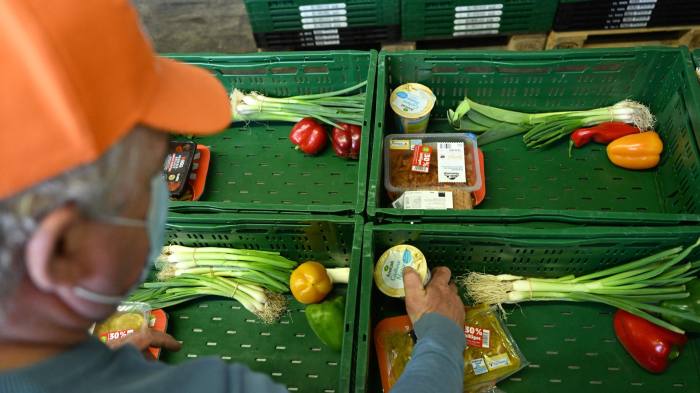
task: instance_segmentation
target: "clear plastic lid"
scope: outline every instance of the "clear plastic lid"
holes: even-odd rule
[[[384,186],[392,199],[398,198],[402,192],[424,190],[428,191],[451,190],[457,190],[465,192],[471,192],[481,188],[482,181],[476,136],[470,133],[436,133],[432,134],[393,134],[385,136],[384,145]]]

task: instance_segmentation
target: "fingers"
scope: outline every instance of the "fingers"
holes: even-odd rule
[[[454,282],[450,282],[449,284],[449,288],[456,294],[459,294],[458,289],[455,283]]]
[[[449,268],[442,266],[432,269],[432,277],[429,285],[432,284],[446,286],[449,284],[451,276],[451,272]]]
[[[415,270],[410,267],[406,267],[403,271],[403,277],[405,294],[407,301],[416,297],[421,296],[425,294],[425,290],[421,279],[419,274]]]
[[[170,335],[166,333],[150,330],[150,342],[148,346],[157,347],[165,349],[169,351],[177,351],[181,348],[181,344]]]

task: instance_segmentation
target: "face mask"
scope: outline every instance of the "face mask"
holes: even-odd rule
[[[152,267],[159,255],[164,242],[165,228],[167,217],[168,192],[166,182],[160,172],[151,179],[151,199],[146,221],[136,219],[114,216],[110,216],[98,217],[99,220],[113,225],[117,225],[133,227],[146,227],[148,232],[149,240],[149,254],[140,278],[128,292],[122,296],[114,296],[101,294],[78,286],[73,288],[74,292],[77,296],[89,301],[102,304],[118,304],[142,283],[145,281]]]

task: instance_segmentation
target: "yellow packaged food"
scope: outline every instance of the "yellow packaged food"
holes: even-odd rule
[[[497,382],[513,374],[526,366],[527,362],[498,314],[496,309],[488,306],[465,307],[466,314],[464,329],[467,344],[464,353],[464,393],[481,393],[493,390]],[[386,393],[397,381],[411,357],[415,339],[408,315],[383,319],[374,329],[374,338],[383,389]]]
[[[97,337],[104,343],[121,338],[149,327],[151,307],[148,304],[139,302],[124,302],[117,307],[117,311],[105,320],[95,325],[92,334]]]
[[[464,392],[482,392],[494,386],[499,381],[522,369],[527,364],[517,345],[500,317],[496,308],[483,305],[466,308],[464,332],[467,344],[464,355]]]

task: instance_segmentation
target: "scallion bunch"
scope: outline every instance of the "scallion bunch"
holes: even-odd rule
[[[567,136],[576,129],[606,122],[615,121],[632,124],[642,130],[652,129],[654,125],[654,118],[647,107],[637,102],[628,100],[620,101],[612,106],[582,111],[571,111],[540,113],[527,113],[508,110],[481,104],[465,98],[454,111],[448,109],[447,118],[454,129],[480,134],[478,138],[479,145],[484,145],[519,134],[523,134],[523,140],[528,148],[541,149]]]
[[[494,304],[515,303],[526,301],[549,301],[553,300],[603,303],[626,311],[672,331],[683,333],[681,329],[659,318],[656,314],[672,316],[700,323],[700,316],[689,313],[680,312],[662,307],[658,303],[665,300],[686,298],[690,295],[686,290],[685,284],[696,279],[696,275],[700,270],[700,261],[688,262],[682,261],[700,244],[700,240],[688,248],[677,247],[628,263],[577,277],[569,275],[553,279],[515,276],[506,274],[492,275],[473,272],[459,279],[460,284],[465,288],[470,298],[476,303]]]
[[[344,95],[365,87],[368,82],[364,81],[353,86],[340,90],[318,94],[302,95],[284,98],[278,98],[268,97],[256,92],[245,93],[235,88],[230,95],[231,106],[233,115],[233,121],[282,121],[295,123],[306,117],[311,117],[334,127],[338,127],[338,123],[343,123],[359,125],[363,125],[364,119],[365,91],[349,96]]]
[[[280,293],[289,292],[289,277],[297,263],[287,259],[275,252],[208,247],[194,248],[175,245],[163,247],[162,252],[156,263],[158,281],[144,283],[129,299],[147,303],[154,308],[163,308],[208,295],[232,298],[238,301],[248,310],[265,322],[270,323],[276,321],[286,309],[287,299]]]

